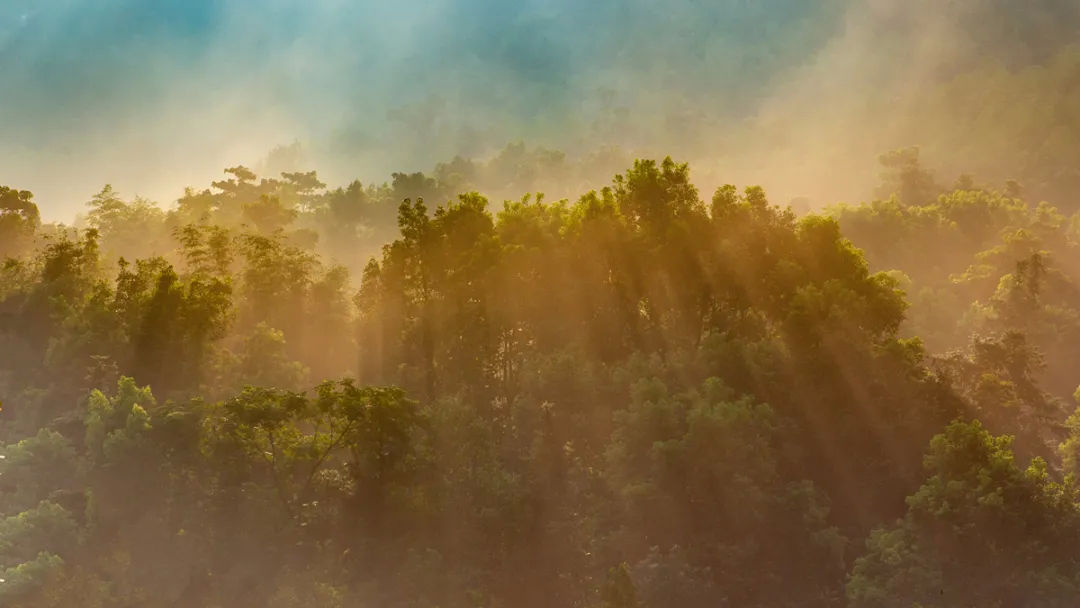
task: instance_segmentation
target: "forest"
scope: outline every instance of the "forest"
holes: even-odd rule
[[[1080,602],[1080,7],[1078,0],[417,0],[413,2],[271,0],[0,0],[0,608],[1075,608]]]
[[[1080,420],[1075,362],[1080,354],[1080,211],[1027,198],[1020,182],[985,185],[964,174],[946,185],[911,147],[881,155],[880,185],[873,200],[798,213],[755,186],[699,192],[688,165],[668,159],[635,161],[601,188],[555,202],[536,194],[495,203],[473,188],[501,177],[542,175],[559,154],[511,145],[497,163],[456,159],[426,173],[394,173],[387,182],[328,188],[314,171],[265,176],[235,165],[205,189],[189,188],[170,209],[103,187],[74,225],[43,221],[32,192],[0,186],[0,597],[5,607],[576,606],[586,608],[745,606],[896,607],[1073,606],[1080,595]]]

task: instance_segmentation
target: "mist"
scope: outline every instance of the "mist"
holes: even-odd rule
[[[104,182],[168,205],[185,187],[208,182],[225,166],[258,164],[273,147],[301,141],[309,164],[332,183],[379,178],[395,170],[425,170],[452,157],[489,158],[509,142],[521,141],[582,156],[607,147],[625,148],[628,156],[663,154],[675,149],[698,166],[704,180],[763,184],[787,198],[808,197],[821,203],[867,195],[867,183],[854,175],[872,175],[878,153],[900,146],[922,145],[937,161],[964,147],[963,134],[914,130],[947,110],[927,104],[926,92],[989,64],[1015,70],[1049,62],[1064,43],[1074,40],[1079,20],[1074,3],[1046,0],[1018,10],[1006,2],[963,2],[939,10],[934,2],[681,2],[661,9],[647,2],[526,2],[434,1],[399,5],[383,3],[210,0],[156,3],[152,9],[137,0],[12,2],[0,7],[0,74],[6,86],[0,106],[0,179],[36,191],[48,219],[68,219]],[[819,183],[822,174],[847,174],[851,179]]]
[[[0,600],[3,608],[351,608],[708,608],[1072,607],[1080,593],[1080,10],[1075,0],[679,0],[350,2],[345,0],[6,0],[0,7]]]

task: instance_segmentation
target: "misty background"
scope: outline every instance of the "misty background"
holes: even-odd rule
[[[427,170],[456,156],[489,159],[511,142],[561,151],[582,161],[611,154],[616,169],[630,156],[676,154],[692,162],[700,184],[761,183],[780,201],[801,197],[811,205],[866,198],[872,191],[879,153],[901,146],[921,145],[925,163],[950,177],[950,161],[986,180],[1020,179],[1035,195],[1054,196],[1080,185],[1079,170],[1042,171],[1047,164],[1078,167],[1080,60],[1070,45],[1080,31],[1080,5],[1070,0],[970,0],[962,2],[854,0],[591,1],[424,0],[405,3],[279,0],[8,0],[0,4],[0,182],[32,190],[46,220],[69,220],[106,181],[127,195],[143,195],[168,206],[188,186],[203,186],[237,163],[268,171],[316,168],[329,184],[382,179],[392,170]],[[612,177],[607,164],[596,162],[598,186]],[[276,158],[266,159],[270,149],[294,144]]]

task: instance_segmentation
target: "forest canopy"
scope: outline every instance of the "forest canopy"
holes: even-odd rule
[[[1080,3],[1075,0],[431,0],[424,2],[270,0],[0,0],[0,608],[1074,608],[1080,595]]]
[[[1080,497],[1076,483],[1080,413],[1073,413],[1080,302],[1076,256],[1080,215],[1026,197],[1020,183],[984,187],[965,175],[948,187],[909,148],[884,155],[878,199],[804,214],[774,203],[760,187],[720,186],[706,198],[695,186],[687,163],[638,159],[603,188],[555,202],[536,194],[495,204],[470,187],[486,167],[455,160],[428,174],[395,173],[387,183],[328,187],[314,171],[260,177],[244,166],[231,167],[207,189],[188,189],[170,209],[103,187],[76,226],[42,222],[32,193],[3,187],[0,349],[0,594],[6,606],[865,606],[1070,605],[1080,590]]]

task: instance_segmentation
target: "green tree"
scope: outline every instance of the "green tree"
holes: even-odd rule
[[[21,191],[5,186],[0,186],[0,259],[8,257],[17,257],[26,252],[32,243],[34,235],[40,225],[40,216],[38,208],[32,201],[34,195],[28,191]]]
[[[1071,491],[1052,480],[1043,461],[1037,459],[1025,470],[1015,464],[1007,436],[992,437],[978,422],[955,422],[932,441],[924,462],[928,477],[922,488],[908,498],[908,513],[894,525],[874,531],[867,542],[867,553],[856,561],[848,584],[848,596],[853,606],[1004,606],[1015,605],[1066,606],[1074,602],[1080,583],[1080,565],[1072,549],[1080,532],[1080,514]]]

